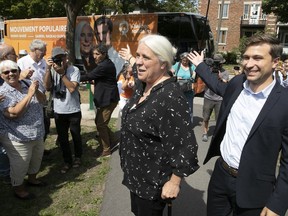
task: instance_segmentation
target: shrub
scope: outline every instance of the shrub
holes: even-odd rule
[[[238,55],[236,51],[230,51],[226,53],[222,53],[223,56],[226,61],[226,64],[237,64],[237,57]]]

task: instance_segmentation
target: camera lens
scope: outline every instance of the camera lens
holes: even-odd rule
[[[55,92],[55,97],[59,99],[60,98],[65,98],[66,96],[66,91],[59,91]]]
[[[59,66],[61,66],[62,62],[62,58],[52,57],[52,61]]]

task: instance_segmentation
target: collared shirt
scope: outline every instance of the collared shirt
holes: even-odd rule
[[[220,146],[221,154],[225,162],[230,166],[234,168],[238,169],[243,148],[245,144],[252,127],[265,103],[277,80],[273,80],[271,84],[261,91],[254,93],[250,88],[247,79],[243,84],[244,88],[236,100],[234,104],[231,109],[227,119],[226,128],[226,132]]]
[[[69,114],[76,113],[81,111],[80,104],[80,95],[77,86],[77,89],[71,93],[67,89],[64,84],[59,74],[56,73],[53,68],[51,69],[53,80],[53,98],[54,112],[60,114]],[[74,82],[80,83],[80,72],[78,68],[74,66],[71,65],[70,64],[66,70],[66,74],[65,75],[69,81]],[[58,93],[60,92],[64,93],[63,97],[56,97],[57,91]]]
[[[39,90],[44,93],[45,91],[44,82],[44,78],[47,66],[45,59],[42,59],[37,63],[33,60],[29,54],[19,59],[17,62],[18,65],[21,70],[25,70],[29,68],[33,69],[34,71],[34,72],[30,79],[33,80],[38,80],[39,82]]]
[[[22,92],[21,92],[14,88],[9,85],[10,84],[4,83],[0,88],[0,94],[6,95],[4,101],[0,103],[0,115],[2,115],[1,119],[2,123],[5,127],[0,133],[8,135],[9,139],[13,141],[20,142],[26,142],[34,140],[43,139],[44,133],[43,111],[43,107],[37,100],[36,96],[33,96],[26,110],[20,117],[11,119],[7,118],[3,115],[3,111],[8,108],[14,106],[25,98],[28,92],[28,86],[21,82],[21,86]],[[26,82],[30,84],[30,80],[25,80]]]
[[[175,78],[170,78],[152,88],[150,95],[142,102],[138,103],[144,89],[137,89],[135,94],[130,100],[124,108],[122,118],[120,150],[121,166],[124,173],[124,177],[123,184],[132,192],[145,199],[151,200],[159,197],[162,187],[169,179],[172,173],[180,177],[189,175],[194,172],[199,168],[198,164],[197,153],[198,148],[192,126],[188,103],[183,94],[177,87]]]

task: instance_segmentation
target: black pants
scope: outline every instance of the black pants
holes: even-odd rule
[[[71,133],[74,146],[74,153],[75,157],[80,158],[81,158],[82,154],[82,149],[81,128],[81,120],[82,116],[81,112],[76,112],[78,113],[66,114],[60,114],[54,113],[56,128],[58,136],[58,141],[59,141],[63,156],[64,162],[67,163],[72,164],[73,158],[72,159],[72,154],[69,143],[69,127]]]
[[[234,216],[255,216],[260,214],[263,208],[249,209],[240,208],[236,202],[236,182],[237,178],[229,174],[222,166],[219,158],[215,164],[214,170],[210,180],[208,189],[207,212],[207,216],[228,216],[232,211]]]
[[[148,200],[141,198],[135,194],[131,192],[130,191],[131,205],[131,210],[135,215],[136,216],[161,216],[163,215],[163,211],[165,207],[166,204],[161,198],[156,200]]]

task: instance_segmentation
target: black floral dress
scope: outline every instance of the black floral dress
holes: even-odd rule
[[[176,83],[173,77],[157,85],[152,89],[150,95],[142,102],[138,104],[138,102],[141,97],[144,88],[139,88],[133,97],[124,108],[122,118],[122,124],[120,150],[121,166],[124,173],[123,184],[132,192],[142,198],[151,200],[159,198],[162,187],[169,179],[172,174],[182,177],[190,175],[199,168],[197,154],[198,147],[192,126],[188,102]]]

